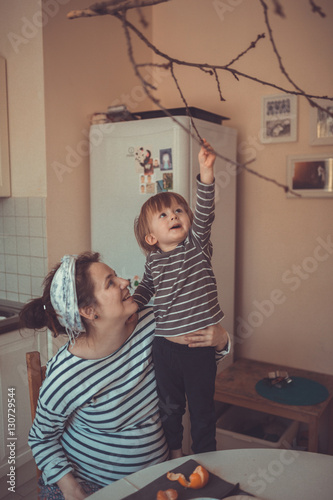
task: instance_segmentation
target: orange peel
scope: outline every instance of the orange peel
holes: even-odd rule
[[[172,481],[177,481],[183,486],[187,488],[195,489],[199,489],[205,486],[208,482],[209,478],[209,474],[207,470],[203,466],[199,465],[196,468],[190,476],[188,481],[182,473],[177,473],[167,472],[167,478]]]

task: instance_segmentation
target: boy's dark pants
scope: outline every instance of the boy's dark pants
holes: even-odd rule
[[[186,407],[186,395],[188,402],[191,423],[192,449],[194,453],[201,453],[216,450],[216,423],[214,407],[214,396],[216,369],[215,352],[214,347],[206,347],[190,348],[185,345],[172,342],[160,337],[155,337],[153,344],[153,358],[155,369],[162,423],[168,444],[170,450],[181,449],[183,434],[182,418]]]

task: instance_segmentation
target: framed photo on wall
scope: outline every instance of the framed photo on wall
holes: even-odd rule
[[[328,100],[324,99],[314,100],[321,108],[310,106],[310,145],[333,145],[333,101]],[[328,111],[328,113],[324,111]]]
[[[294,194],[288,190],[287,197],[295,198],[295,194],[304,197],[311,197],[315,198],[322,197],[333,197],[333,153],[311,156],[287,156],[287,186]]]
[[[262,143],[293,142],[297,140],[297,96],[290,94],[279,94],[277,95],[267,95],[262,97],[261,124],[261,129],[260,134]]]

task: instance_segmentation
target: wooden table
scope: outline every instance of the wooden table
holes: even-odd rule
[[[308,451],[313,452],[318,452],[318,434],[319,420],[325,410],[329,411],[329,454],[333,455],[333,376],[283,366],[246,359],[238,359],[231,365],[220,373],[216,378],[215,393],[214,400],[219,401],[237,406],[255,410],[301,422],[308,424]],[[267,376],[268,372],[278,370],[286,370],[290,376],[297,376],[311,379],[324,385],[329,390],[329,397],[321,403],[315,405],[297,406],[283,404],[269,400],[259,395],[256,391],[255,386],[257,382]]]

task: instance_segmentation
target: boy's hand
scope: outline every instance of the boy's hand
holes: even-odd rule
[[[214,179],[214,169],[213,169],[216,157],[214,151],[209,143],[203,138],[203,143],[200,150],[198,157],[200,168],[200,178],[201,182],[205,184],[209,184],[213,183]]]

